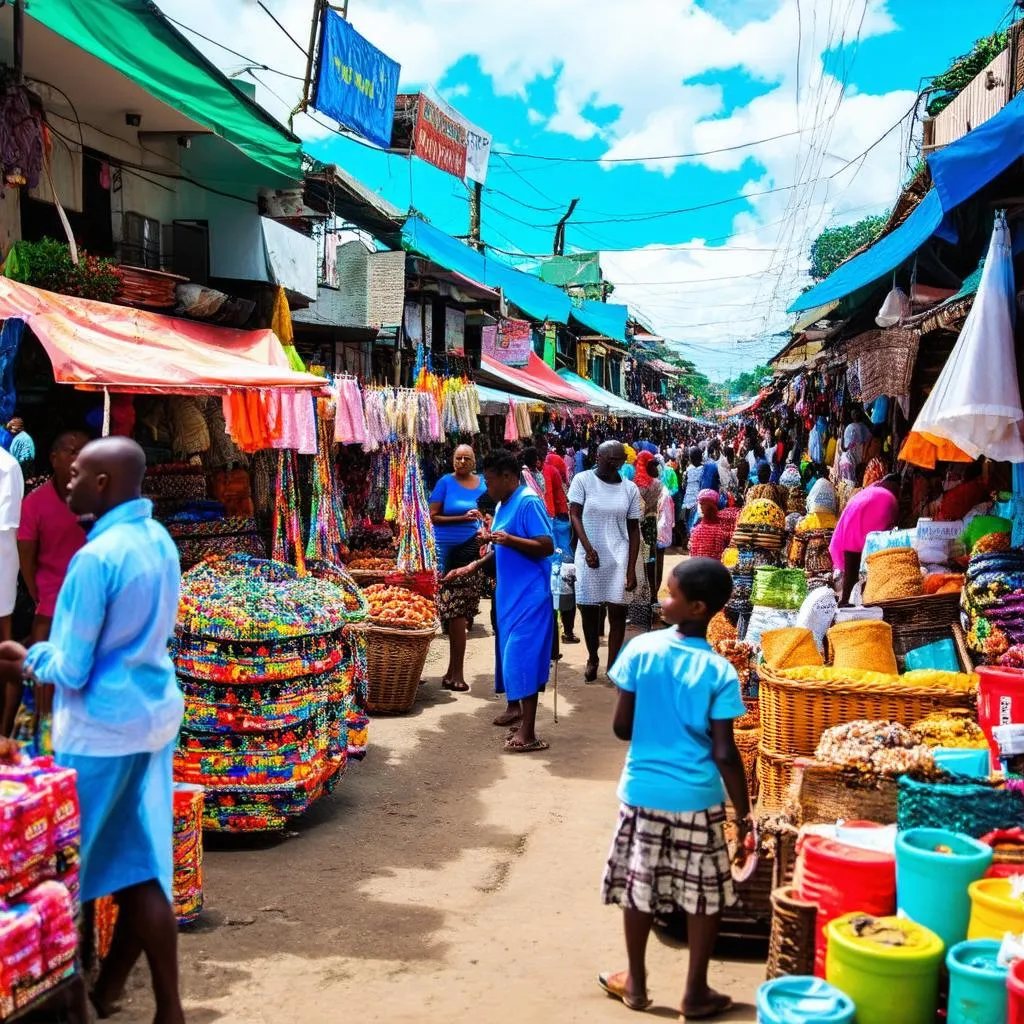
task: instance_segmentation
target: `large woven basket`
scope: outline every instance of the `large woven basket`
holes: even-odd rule
[[[813,756],[823,731],[856,720],[891,720],[908,726],[934,712],[965,706],[971,699],[969,694],[961,690],[910,686],[900,681],[879,683],[856,680],[794,680],[778,675],[766,666],[761,666],[759,691],[762,735],[761,749],[777,756]]]
[[[953,639],[962,672],[972,672],[973,667],[960,624],[960,593],[923,596],[880,602],[876,605],[882,609],[884,620],[892,626],[893,648],[902,669],[906,654],[911,650],[945,639]]]
[[[758,749],[757,765],[756,769],[758,786],[758,812],[767,813],[782,811],[787,805],[794,775],[797,755],[779,755],[765,748],[763,744]]]
[[[436,633],[436,625],[427,629],[413,630],[390,628],[363,622],[358,627],[366,638],[368,687],[366,710],[372,713],[406,713],[414,704],[430,644]]]
[[[817,904],[796,899],[794,888],[784,885],[771,893],[772,920],[767,961],[767,978],[771,979],[785,975],[795,975],[810,976],[814,974]]]
[[[760,736],[760,727],[756,726],[745,728],[738,727],[734,729],[734,737],[742,759],[749,792],[752,800],[757,798],[758,782],[756,769]]]
[[[818,762],[799,759],[795,765],[789,803],[795,821],[798,825],[846,820],[862,820],[885,824],[895,823],[897,816],[898,783],[895,778],[876,775],[870,775]]]

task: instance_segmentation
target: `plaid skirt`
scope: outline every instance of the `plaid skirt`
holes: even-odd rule
[[[725,805],[694,813],[672,813],[624,805],[620,807],[618,823],[603,878],[603,902],[653,915],[667,915],[680,912],[712,916],[736,902],[729,857],[724,831]]]

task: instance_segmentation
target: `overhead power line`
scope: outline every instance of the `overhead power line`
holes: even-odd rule
[[[198,30],[164,14],[165,18],[179,28],[241,59],[251,68],[270,72],[280,76],[298,81],[304,81],[303,76],[295,75],[279,70],[245,55],[217,40],[204,34]]]
[[[309,55],[306,46],[302,45],[285,27],[262,0],[257,0],[257,4],[275,24],[280,30],[293,44],[306,59]]]

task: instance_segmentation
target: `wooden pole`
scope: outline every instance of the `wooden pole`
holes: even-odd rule
[[[309,104],[309,93],[312,81],[317,35],[323,13],[327,5],[326,0],[314,0],[312,13],[306,66],[302,96],[299,103],[289,115],[289,130],[292,126],[295,114],[301,112],[305,112]],[[347,0],[346,1],[342,17],[347,17]]]
[[[472,182],[472,187],[470,193],[470,213],[469,236],[470,244],[479,250],[483,249],[481,238],[482,192],[482,184],[478,182]]]

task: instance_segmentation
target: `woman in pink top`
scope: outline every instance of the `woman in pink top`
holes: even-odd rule
[[[21,572],[27,587],[37,606],[31,637],[33,643],[48,638],[57,597],[72,556],[85,544],[86,536],[76,517],[67,506],[66,495],[71,465],[81,449],[89,440],[85,434],[73,431],[60,434],[51,448],[50,459],[54,474],[52,480],[34,490],[24,499],[18,537],[18,544]]]
[[[890,474],[877,483],[865,488],[855,495],[846,506],[839,519],[830,544],[830,551],[834,565],[842,570],[842,604],[848,604],[852,590],[859,577],[861,559],[868,534],[875,531],[887,531],[896,526],[899,518],[899,502],[900,482],[897,474]]]

